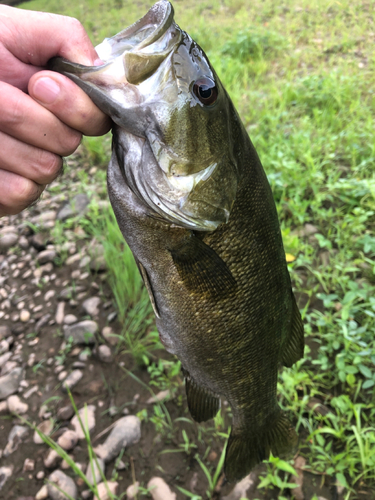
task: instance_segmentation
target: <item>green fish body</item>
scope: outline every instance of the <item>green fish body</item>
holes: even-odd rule
[[[226,452],[225,473],[229,481],[239,480],[270,454],[282,455],[296,448],[297,436],[287,417],[278,406],[276,392],[279,365],[290,366],[303,356],[303,326],[291,287],[275,205],[270,187],[258,156],[230,99],[202,49],[174,23],[171,3],[163,0],[153,6],[144,18],[99,46],[98,53],[106,63],[103,67],[88,68],[60,59],[52,60],[52,68],[69,76],[89,94],[95,103],[113,118],[113,152],[108,171],[108,192],[120,229],[133,253],[151,299],[161,340],[167,349],[181,360],[186,383],[187,402],[192,417],[199,422],[215,417],[222,397],[229,402],[233,415],[232,429]]]

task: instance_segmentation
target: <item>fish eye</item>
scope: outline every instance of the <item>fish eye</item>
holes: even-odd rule
[[[195,95],[201,103],[208,106],[213,104],[216,102],[218,95],[218,90],[216,86],[214,81],[210,78],[206,77],[202,77],[195,81],[193,87],[193,91]]]

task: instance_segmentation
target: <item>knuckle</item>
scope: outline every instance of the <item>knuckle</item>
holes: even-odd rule
[[[40,178],[40,183],[44,184],[48,184],[52,182],[58,175],[62,167],[62,161],[61,157],[50,152],[45,150],[39,150],[39,156],[36,161],[35,170],[39,173],[38,177]]]
[[[14,205],[19,205],[17,206],[25,207],[36,201],[39,196],[41,191],[41,187],[32,181],[23,177],[19,177],[17,181],[16,180]]]
[[[62,147],[63,153],[62,151],[62,156],[67,156],[71,154],[76,150],[79,145],[81,141],[82,135],[79,131],[72,131],[64,136]]]
[[[24,100],[16,92],[14,95],[9,94],[1,101],[3,102],[1,114],[1,122],[5,127],[13,130],[19,127],[24,123],[26,115],[25,104]]]

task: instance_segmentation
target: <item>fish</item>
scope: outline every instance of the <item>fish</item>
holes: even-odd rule
[[[303,322],[292,290],[275,203],[268,180],[256,151],[228,94],[201,47],[175,23],[173,7],[168,0],[160,0],[141,19],[96,47],[103,66],[88,67],[60,58],[51,60],[50,68],[69,77],[87,93],[95,104],[113,119],[113,148],[107,174],[108,193],[119,227],[133,254],[152,303],[160,338],[166,349],[180,360],[184,376],[188,409],[193,419],[200,423],[216,416],[223,398],[229,403],[232,413],[232,425],[227,445],[224,469],[227,482],[237,481],[246,476],[255,465],[273,454],[281,457],[295,450],[299,437],[286,412],[282,411],[277,400],[277,382],[279,366],[290,367],[303,356],[304,346]]]

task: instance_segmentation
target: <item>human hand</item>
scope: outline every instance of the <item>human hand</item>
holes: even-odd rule
[[[46,185],[54,180],[62,167],[62,157],[71,154],[79,145],[82,135],[102,135],[110,129],[110,119],[96,107],[85,93],[69,79],[57,73],[44,70],[49,59],[54,56],[62,56],[72,61],[87,65],[101,64],[96,53],[83,27],[76,19],[45,13],[28,11],[0,5],[0,90],[1,100],[0,123],[0,216],[18,213],[38,198]]]

